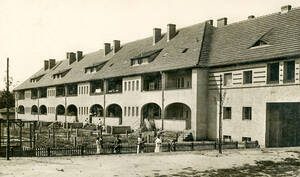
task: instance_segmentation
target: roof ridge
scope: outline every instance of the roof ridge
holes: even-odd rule
[[[231,23],[221,27],[218,27],[213,26],[218,29],[219,28],[219,29],[228,27],[229,26],[235,25],[237,24],[244,23],[249,21],[253,21],[263,18],[275,15],[279,15],[282,13],[280,12],[273,12],[273,13],[260,16],[256,16],[258,17],[254,16],[256,17],[251,19],[246,19],[239,21]],[[288,13],[289,13],[296,10],[300,10],[300,7],[294,7],[296,8],[292,8]]]

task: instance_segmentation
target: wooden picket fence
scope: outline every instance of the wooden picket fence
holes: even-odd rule
[[[13,147],[10,152],[11,157],[47,157],[70,156],[74,156],[93,155],[97,154],[96,151],[97,150],[96,146],[79,146],[81,147],[61,148],[54,148],[50,147],[38,148],[27,148]],[[215,142],[184,142],[180,143],[176,143],[172,144],[168,143],[162,143],[162,152],[181,151],[193,151],[210,150],[214,150],[218,148],[218,144]],[[123,154],[136,153],[137,149],[137,144],[129,144],[125,143],[121,145],[121,153]],[[101,154],[115,154],[114,147],[114,143],[105,143],[102,150]],[[239,148],[238,146],[238,142],[224,142],[223,145],[223,149],[235,149]],[[144,146],[144,152],[149,153],[154,152],[155,147],[155,143],[146,143]],[[254,148],[258,147],[258,142],[246,142],[244,148]],[[5,157],[5,148],[1,147],[0,150],[0,157]]]

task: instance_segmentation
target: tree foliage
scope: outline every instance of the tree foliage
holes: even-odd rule
[[[14,107],[15,105],[15,98],[13,93],[11,92],[4,91],[0,91],[0,109],[8,107],[7,106],[8,103],[9,108]]]

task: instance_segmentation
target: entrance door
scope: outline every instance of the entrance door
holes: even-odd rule
[[[266,129],[267,131],[266,142],[266,146],[269,147],[280,147],[299,146],[300,144],[300,103],[267,103],[267,125]]]

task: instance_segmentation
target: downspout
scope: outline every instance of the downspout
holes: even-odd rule
[[[162,70],[161,73],[162,80],[161,78],[162,82],[162,109],[161,113],[162,125],[162,131],[164,128],[164,121],[165,117],[164,104],[164,98],[165,84],[165,74]]]

